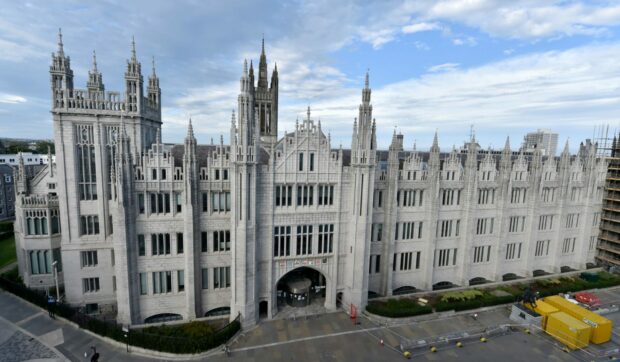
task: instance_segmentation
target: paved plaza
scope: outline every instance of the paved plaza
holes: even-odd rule
[[[264,321],[257,326],[240,333],[230,344],[231,356],[227,357],[219,350],[210,351],[202,360],[223,361],[234,360],[247,361],[404,361],[399,347],[402,342],[436,337],[460,331],[480,330],[508,323],[509,307],[499,307],[479,314],[476,320],[468,313],[430,321],[398,321],[385,325],[363,316],[355,323],[343,312]],[[124,348],[111,345],[62,321],[50,319],[45,312],[8,293],[0,291],[0,361],[19,361],[35,359],[54,361],[85,361],[84,352],[89,351],[90,346],[96,346],[101,355],[100,361],[145,361],[154,359],[126,352]],[[412,360],[433,361],[457,360],[478,361],[536,361],[540,360],[557,361],[601,361],[609,359],[582,352],[567,353],[552,339],[544,335],[526,334],[519,330],[508,334],[490,338],[486,344],[476,340],[466,342],[461,349],[452,344],[441,346],[436,354],[424,349],[414,351]],[[596,291],[604,303],[613,303],[620,300],[620,288]],[[620,324],[620,312],[607,316],[615,322],[615,332]]]

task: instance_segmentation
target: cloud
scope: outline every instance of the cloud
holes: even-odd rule
[[[452,43],[455,45],[459,46],[464,45],[473,46],[477,45],[477,42],[475,38],[473,37],[457,37],[452,39]]]
[[[426,31],[437,30],[443,29],[442,28],[439,23],[436,23],[420,22],[418,23],[414,23],[403,27],[402,30],[403,33],[408,34]]]
[[[435,72],[452,71],[457,69],[459,65],[458,63],[445,63],[443,64],[439,64],[428,68],[428,72],[432,73]]]
[[[15,95],[10,94],[0,93],[0,103],[11,104],[15,104],[24,103],[28,100],[27,99],[21,96]]]

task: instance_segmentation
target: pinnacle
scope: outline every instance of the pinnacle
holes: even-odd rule
[[[193,129],[191,117],[189,118],[188,129],[187,138],[194,138],[194,134]]]
[[[93,50],[93,69],[94,73],[97,73],[98,69],[97,71],[97,65],[96,52],[97,51]]]
[[[365,88],[368,89],[369,87],[369,70],[368,68],[365,76]]]
[[[63,54],[64,50],[63,47],[62,32],[61,28],[59,28],[58,33],[58,54]]]
[[[133,35],[132,34],[132,60],[136,61],[136,56],[135,39]]]

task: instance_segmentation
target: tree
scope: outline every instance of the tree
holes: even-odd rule
[[[30,150],[27,143],[21,141],[12,142],[12,143],[6,147],[6,152],[9,154],[16,154],[20,152],[30,152]]]
[[[55,154],[55,146],[53,142],[43,140],[45,141],[38,141],[36,144],[35,152],[41,154],[47,154],[48,150],[48,146],[51,150],[51,154]]]

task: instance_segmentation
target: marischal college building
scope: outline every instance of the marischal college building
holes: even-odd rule
[[[50,74],[56,160],[32,178],[27,176],[22,165],[16,172],[17,201],[15,230],[20,275],[29,287],[48,288],[54,285],[56,271],[67,302],[90,311],[115,315],[119,323],[130,324],[228,314],[233,318],[240,314],[245,326],[276,315],[284,308],[320,302],[326,310],[366,306],[369,295],[388,295],[505,280],[590,267],[594,261],[606,171],[606,161],[596,157],[596,146],[589,141],[581,145],[576,155],[569,154],[568,144],[559,157],[512,151],[508,140],[502,151],[481,150],[472,136],[462,151],[441,152],[436,134],[430,151],[405,150],[403,136],[395,133],[388,150],[378,150],[368,74],[362,91],[359,112],[353,122],[350,149],[335,148],[309,110],[291,133],[278,133],[278,72],[275,66],[269,77],[264,45],[257,71],[244,62],[236,109],[230,120],[230,144],[198,145],[190,120],[183,145],[164,145],[161,141],[161,90],[154,66],[145,85],[134,47],[124,75],[125,92],[106,91],[95,58],[85,89],[74,89],[73,72],[60,35],[58,49],[52,56]]]

